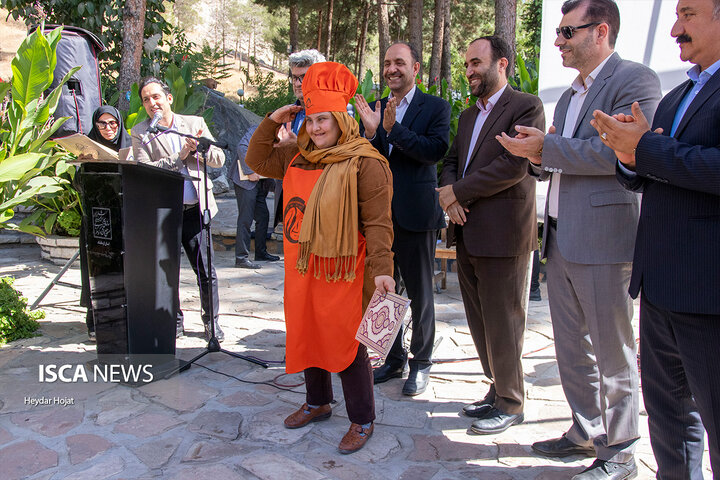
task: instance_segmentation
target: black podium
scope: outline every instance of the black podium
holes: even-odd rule
[[[79,185],[87,234],[86,240],[91,300],[96,327],[98,362],[116,362],[118,358],[145,358],[155,364],[175,359],[176,316],[179,309],[178,293],[182,218],[183,175],[147,165],[131,163],[84,162],[79,172]]]

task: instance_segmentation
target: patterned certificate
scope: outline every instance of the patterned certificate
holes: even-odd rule
[[[362,343],[385,358],[389,351],[401,326],[410,303],[408,299],[390,292],[382,296],[376,289],[362,319],[355,338]]]

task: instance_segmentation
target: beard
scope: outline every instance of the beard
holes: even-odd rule
[[[499,82],[499,74],[496,67],[497,63],[497,62],[488,66],[484,72],[480,73],[475,73],[470,79],[476,78],[479,79],[479,83],[475,87],[471,89],[471,93],[478,98],[484,98],[495,89]]]
[[[591,60],[593,52],[593,38],[588,34],[583,41],[576,45],[568,46],[560,51],[570,53],[563,60],[563,65],[566,67],[580,70],[586,66]]]

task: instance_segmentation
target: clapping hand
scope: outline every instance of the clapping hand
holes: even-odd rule
[[[381,113],[380,114],[381,104],[379,100],[375,104],[375,109],[373,110],[361,94],[356,94],[355,97],[357,110],[365,130],[365,136],[368,138],[373,138],[380,123]]]

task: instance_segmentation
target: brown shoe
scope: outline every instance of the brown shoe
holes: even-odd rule
[[[364,447],[365,444],[371,436],[374,430],[374,423],[371,423],[370,428],[364,428],[360,425],[352,422],[350,428],[341,441],[338,448],[340,453],[345,454],[349,454],[359,450]]]
[[[320,421],[328,419],[331,417],[332,411],[329,404],[322,405],[316,408],[309,408],[306,402],[301,408],[289,416],[284,421],[284,426],[289,429],[301,428],[311,422]]]

